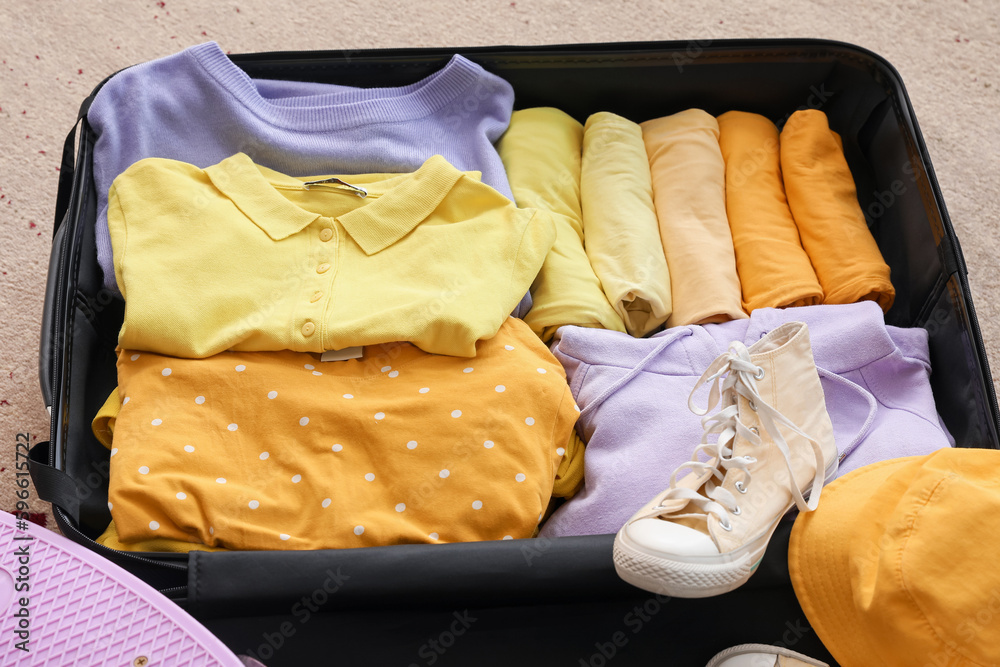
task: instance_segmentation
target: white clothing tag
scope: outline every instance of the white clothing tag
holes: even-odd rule
[[[321,354],[321,362],[335,361],[339,361],[359,358],[363,356],[363,346],[355,346],[337,350],[327,351]]]

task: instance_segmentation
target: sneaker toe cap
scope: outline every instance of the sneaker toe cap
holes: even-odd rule
[[[639,519],[627,525],[624,530],[629,541],[643,550],[666,555],[687,556],[712,556],[720,553],[713,539],[708,535],[695,529],[657,518]]]

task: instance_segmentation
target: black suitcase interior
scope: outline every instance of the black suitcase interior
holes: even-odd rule
[[[304,552],[243,552],[136,555],[109,550],[92,541],[110,522],[107,500],[108,451],[91,435],[90,421],[116,383],[115,346],[124,306],[102,289],[94,238],[95,196],[91,167],[94,136],[84,119],[77,150],[70,135],[64,154],[45,304],[40,360],[41,387],[52,414],[51,441],[32,450],[32,471],[40,497],[51,502],[63,533],[137,574],[180,603],[238,653],[252,653],[269,666],[319,664],[358,665],[704,665],[716,651],[746,642],[779,644],[832,662],[797,604],[787,571],[788,520],[777,532],[758,572],[739,590],[714,598],[691,600],[654,596],[619,581],[611,559],[612,536],[404,546]],[[940,414],[959,446],[998,448],[998,409],[961,253],[916,120],[898,73],[880,57],[852,45],[816,40],[745,40],[549,46],[267,53],[231,56],[253,78],[293,79],[367,87],[407,85],[437,70],[457,51],[510,82],[516,91],[515,107],[556,106],[581,121],[596,111],[612,111],[638,122],[696,107],[715,115],[734,109],[764,114],[780,125],[797,108],[821,108],[842,138],[864,212],[891,272],[897,295],[886,324],[928,329],[933,370],[931,381]]]

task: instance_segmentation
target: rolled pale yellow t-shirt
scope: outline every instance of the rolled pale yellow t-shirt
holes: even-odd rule
[[[623,321],[627,331],[634,336],[646,336],[665,323],[672,310],[670,278],[662,246],[653,198],[650,172],[640,125],[608,111],[589,116],[584,128],[581,176],[581,203],[586,253],[609,301]]]
[[[857,198],[854,180],[843,153],[840,137],[830,129],[826,115],[818,110],[796,111],[787,121],[780,136],[781,169],[789,206],[799,231],[803,246],[810,258],[824,292],[826,304],[846,304],[866,300],[876,301],[886,313],[891,307],[896,294],[890,280],[890,271],[866,222]]]
[[[726,167],[726,207],[735,250],[737,268],[742,290],[742,308],[749,313],[758,308],[818,305],[823,302],[823,292],[809,258],[803,247],[785,195],[780,165],[779,136],[776,126],[762,115],[737,111],[730,111],[718,117],[720,146]]]
[[[506,170],[516,204],[520,207],[535,208],[551,213],[556,227],[555,243],[547,255],[531,289],[533,307],[523,320],[545,341],[550,340],[559,326],[572,325],[609,329],[625,332],[625,326],[605,295],[584,248],[584,233],[580,203],[581,158],[583,125],[559,109],[544,107],[526,109],[514,112],[508,129],[498,144],[498,150]]]
[[[671,326],[720,322],[748,317],[741,307],[741,288],[737,273],[734,247],[726,212],[725,193],[725,167],[719,144],[719,128],[715,118],[703,110],[691,109],[668,116],[644,122],[641,126],[652,177],[655,207],[671,281],[673,311],[666,323]]]

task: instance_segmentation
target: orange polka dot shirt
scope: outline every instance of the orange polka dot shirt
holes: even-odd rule
[[[406,342],[365,347],[360,359],[322,363],[319,354],[296,352],[226,352],[203,359],[184,359],[121,349],[118,361],[119,385],[94,421],[94,433],[111,450],[109,496],[113,523],[99,541],[118,549],[170,551],[211,548],[254,550],[347,548],[407,543],[439,543],[532,537],[552,496],[571,497],[582,481],[584,446],[573,430],[578,413],[562,367],[524,322],[509,317],[494,338],[478,341],[475,358],[432,355]]]

